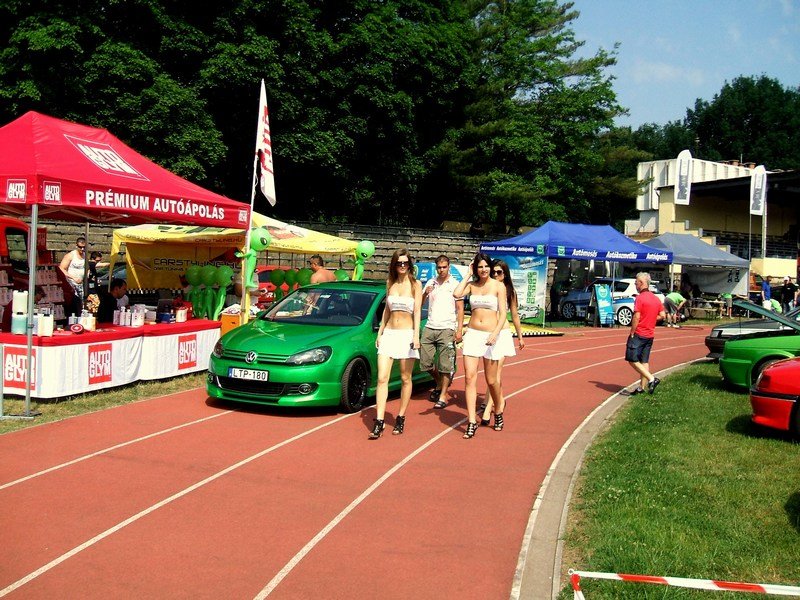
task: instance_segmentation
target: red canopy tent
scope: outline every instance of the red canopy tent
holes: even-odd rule
[[[240,229],[248,229],[250,221],[250,205],[216,194],[183,179],[140,155],[106,130],[68,122],[31,111],[0,129],[0,212],[18,216],[31,215],[29,248],[35,248],[39,214],[55,220],[134,224],[163,222]],[[31,357],[34,277],[29,277],[28,365]],[[27,369],[26,416],[29,412],[31,369]],[[36,272],[35,252],[29,252],[30,273]]]
[[[31,111],[0,129],[0,204],[6,213],[26,216],[28,207],[38,205],[41,216],[57,220],[118,222],[128,224],[166,222],[206,226],[246,229],[249,223],[249,206],[206,190],[166,170],[136,152],[106,130],[68,122]]]

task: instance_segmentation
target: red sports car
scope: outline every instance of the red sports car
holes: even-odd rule
[[[800,395],[800,358],[792,358],[773,363],[764,369],[749,392],[753,412],[752,421],[757,424],[773,428],[790,431],[800,436],[800,403],[798,399]]]

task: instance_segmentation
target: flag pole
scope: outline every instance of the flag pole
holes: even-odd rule
[[[256,139],[256,145],[253,160],[253,170],[251,187],[250,210],[249,220],[245,235],[244,246],[242,250],[243,255],[250,250],[250,241],[252,225],[257,175],[259,138],[261,130],[262,111],[261,100],[265,98],[265,84],[263,78],[261,81],[261,93],[257,118]],[[246,266],[247,262],[247,258],[243,257],[241,263],[241,275],[242,295],[240,303],[241,308],[240,319],[240,324],[245,324],[249,321],[250,295],[247,285],[248,276]]]

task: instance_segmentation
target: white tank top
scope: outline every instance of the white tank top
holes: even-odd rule
[[[70,277],[79,278],[83,279],[85,271],[85,265],[86,261],[85,257],[80,259],[77,255],[77,251],[72,251],[71,261],[68,266],[67,271]]]
[[[390,311],[401,311],[413,314],[414,310],[414,298],[410,297],[394,295],[387,296],[387,301]]]
[[[471,309],[486,309],[494,311],[498,311],[498,301],[496,296],[492,295],[471,295],[469,298]]]

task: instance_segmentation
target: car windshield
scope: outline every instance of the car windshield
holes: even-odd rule
[[[319,325],[355,326],[363,322],[367,317],[377,295],[373,292],[343,290],[311,287],[297,290],[279,302],[262,315],[262,319],[279,322]]]
[[[800,321],[796,313],[790,312],[785,316],[774,312],[759,305],[746,301],[737,299],[733,301],[733,305],[739,308],[745,309],[765,318],[771,319],[796,331],[800,331]]]

